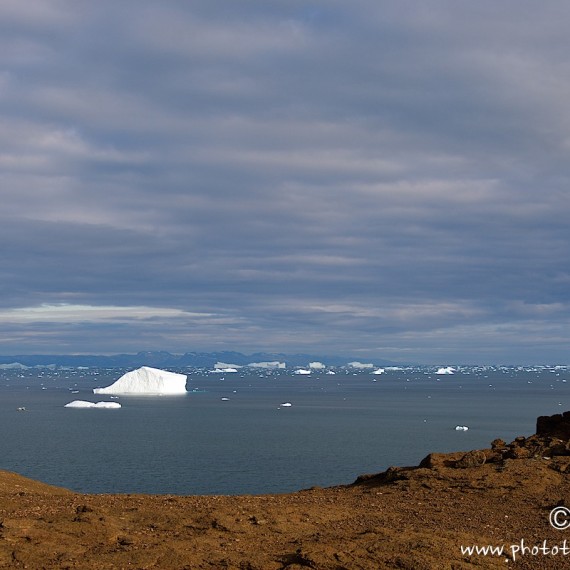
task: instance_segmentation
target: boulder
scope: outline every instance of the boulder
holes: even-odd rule
[[[481,450],[473,450],[475,451],[470,451],[464,454],[463,457],[456,462],[455,466],[459,468],[465,468],[480,467],[486,463],[486,454]]]
[[[548,436],[555,437],[565,441],[570,441],[570,411],[567,411],[562,414],[557,414],[550,416],[540,416],[537,418],[536,429],[536,435],[543,437]]]

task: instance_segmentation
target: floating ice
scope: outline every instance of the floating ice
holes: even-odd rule
[[[301,375],[307,375],[311,374],[311,370],[309,369],[299,369],[295,370],[294,374]]]
[[[30,368],[18,362],[12,362],[14,363],[0,364],[0,369],[13,370],[26,370]]]
[[[323,363],[319,362],[310,362],[309,364],[309,368],[312,369],[317,370],[321,370],[325,369],[325,365]]]
[[[241,366],[234,364],[230,364],[218,361],[214,366],[214,371],[218,372],[237,372],[240,367],[241,369]]]
[[[282,407],[291,407],[292,405],[292,403],[288,402],[286,402],[279,405]]]
[[[246,366],[254,368],[273,369],[282,369],[286,368],[286,364],[278,361],[272,361],[268,362],[256,362],[250,363]]]
[[[64,407],[69,408],[78,408],[83,409],[87,408],[106,409],[116,409],[121,408],[121,404],[114,402],[108,402],[102,401],[97,403],[79,400],[75,400],[65,405]]]
[[[385,369],[383,368],[379,368],[373,372],[373,374],[378,375],[385,373]]]
[[[162,395],[171,395],[186,394],[186,375],[171,372],[144,366],[125,374],[110,386],[103,388],[97,388],[93,390],[95,394],[139,394]]]
[[[468,431],[468,426],[465,426],[457,425],[455,428],[456,431]]]
[[[362,363],[358,361],[355,361],[348,363],[348,367],[359,369],[369,369],[374,367],[375,366],[371,363]]]
[[[441,375],[450,375],[455,373],[455,369],[452,367],[442,367],[437,370],[436,374]]]

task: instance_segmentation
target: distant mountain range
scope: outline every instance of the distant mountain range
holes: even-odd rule
[[[76,367],[82,366],[89,367],[127,368],[145,366],[149,366],[161,368],[168,367],[197,367],[210,368],[219,362],[241,366],[256,362],[270,362],[277,361],[282,362],[288,366],[306,366],[311,362],[317,361],[330,366],[341,366],[353,361],[362,359],[348,357],[299,354],[265,353],[256,353],[248,355],[238,352],[231,351],[213,352],[190,352],[180,355],[173,354],[163,351],[147,351],[134,354],[100,355],[24,355],[0,356],[0,364],[6,364],[19,363],[26,366],[46,366],[50,365]],[[387,360],[379,359],[365,359],[366,362],[371,362],[376,365],[387,366],[398,364]]]

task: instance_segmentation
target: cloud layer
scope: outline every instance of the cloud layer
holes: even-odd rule
[[[570,42],[566,28],[570,7],[562,1],[489,3],[359,1],[265,2],[198,1],[190,3],[137,1],[84,3],[59,0],[23,3],[7,0],[0,5],[0,132],[1,244],[0,349],[3,353],[48,352],[113,352],[137,350],[270,350],[349,354],[421,362],[566,362],[570,328],[569,263]]]

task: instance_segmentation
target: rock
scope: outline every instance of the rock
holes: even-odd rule
[[[391,466],[386,470],[385,475],[385,482],[389,483],[390,482],[406,479],[405,468]]]
[[[457,462],[464,454],[461,452],[457,452],[453,453],[431,453],[422,460],[419,465],[420,468],[425,468],[434,469],[448,467],[454,467]]]
[[[382,482],[383,480],[383,473],[376,473],[372,474],[362,474],[357,477],[353,484],[356,485],[367,483],[372,481],[376,482],[381,480]]]
[[[564,456],[569,454],[567,447],[567,443],[560,440],[561,441],[554,442],[546,449],[543,455],[549,457],[560,456]]]
[[[556,437],[565,441],[570,441],[570,411],[567,411],[562,414],[557,414],[550,416],[541,416],[537,418],[536,429],[536,436],[549,436]]]
[[[526,448],[515,445],[509,448],[509,449],[505,455],[505,457],[512,459],[521,459],[530,457],[531,455],[530,451]]]
[[[482,449],[484,450],[480,450],[485,454],[486,459],[486,463],[496,463],[502,461],[503,457],[503,452],[502,454],[501,450],[495,449]]]
[[[459,468],[466,468],[479,467],[485,464],[486,460],[486,456],[483,450],[475,450],[465,453],[463,457],[456,462],[455,466]]]

